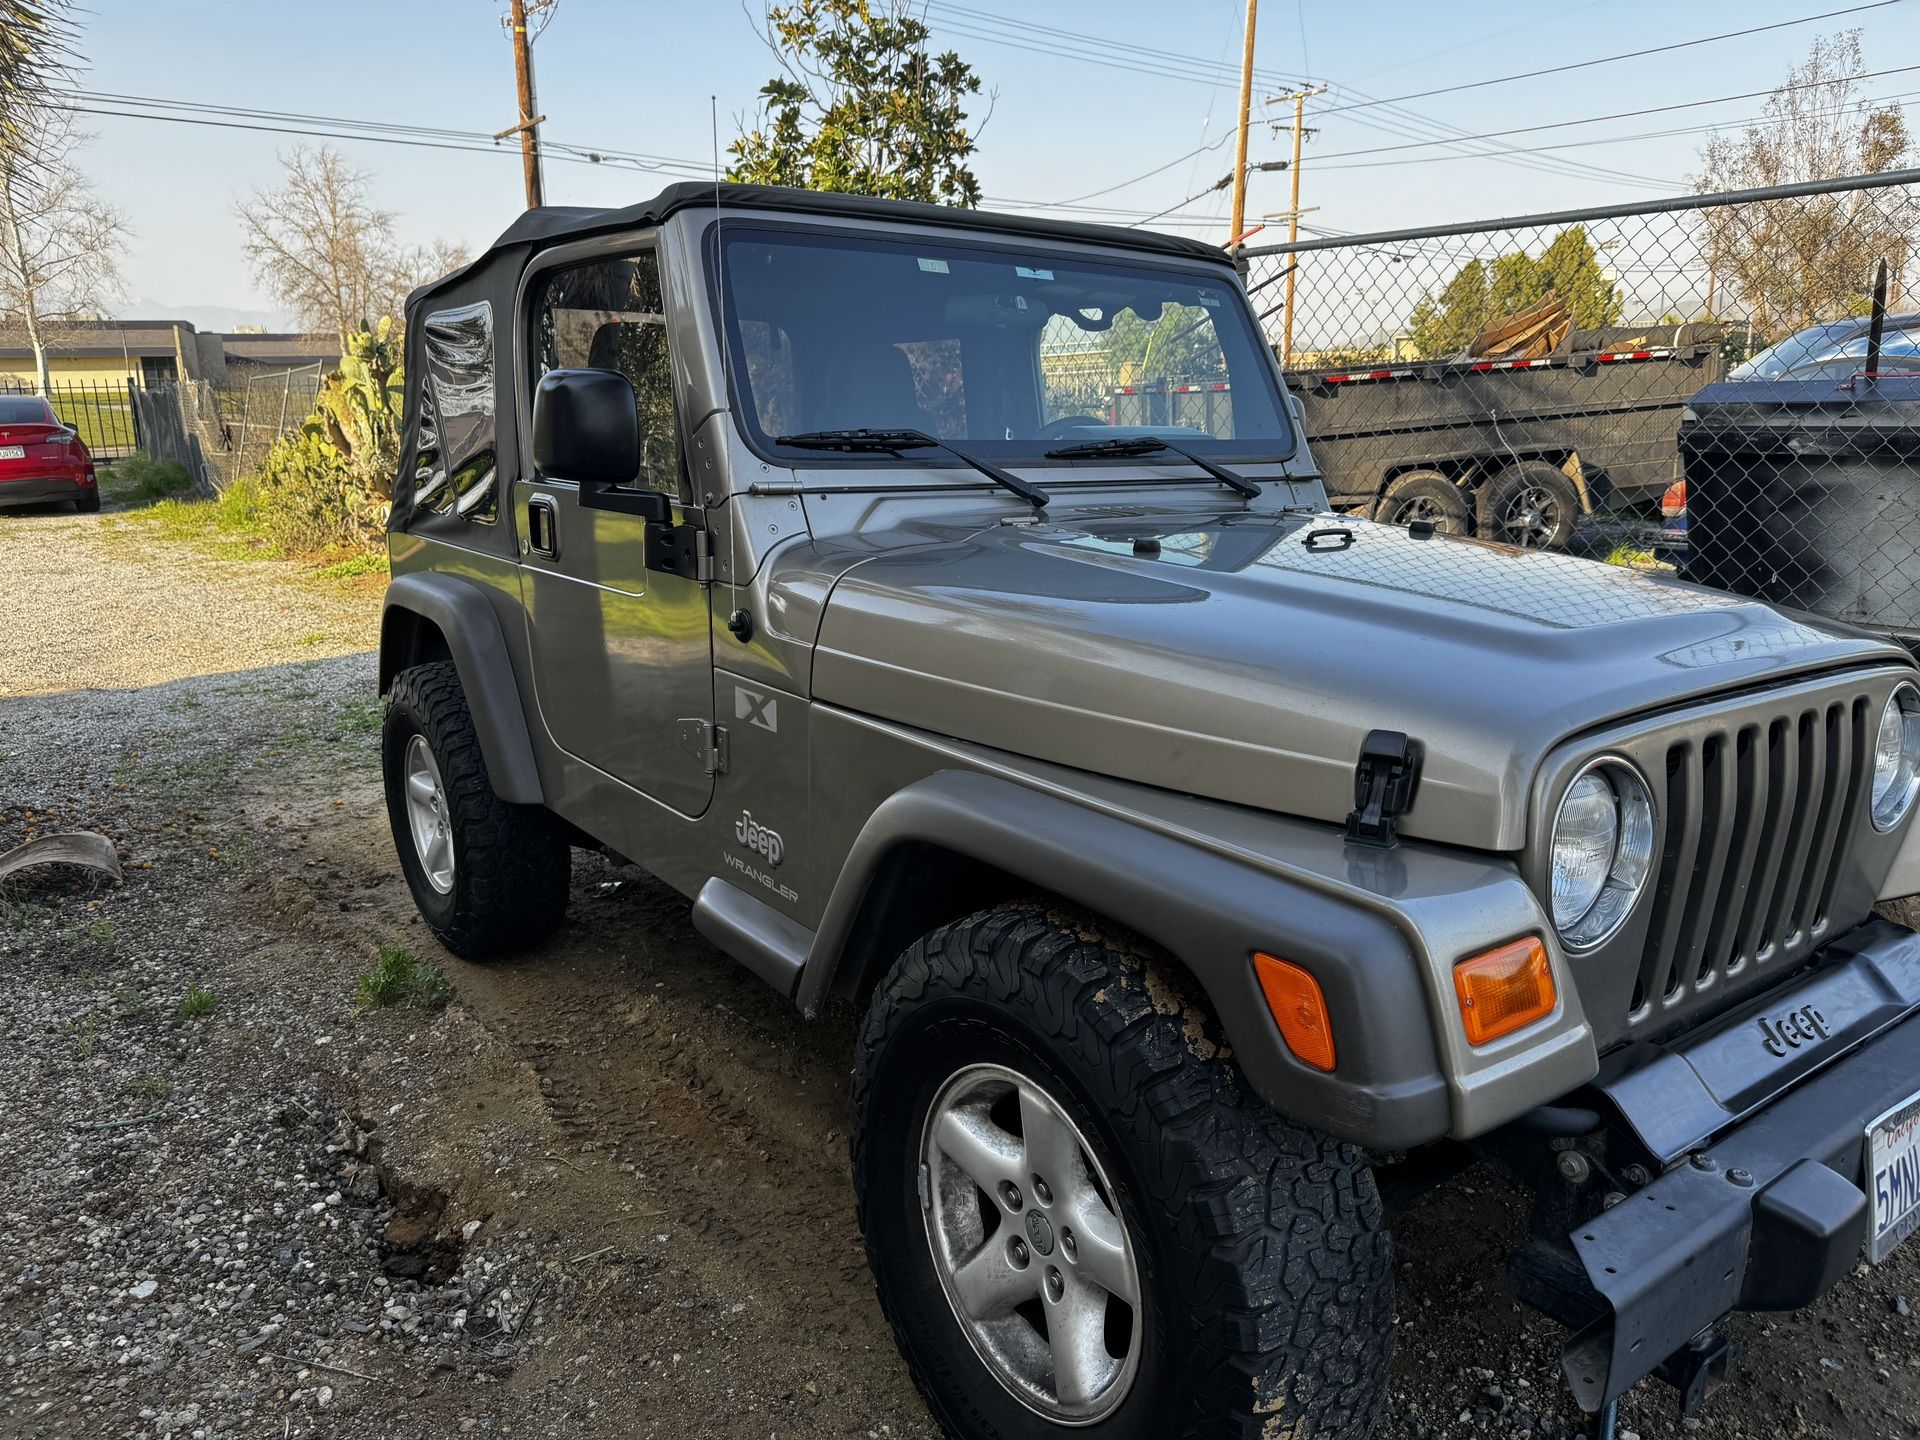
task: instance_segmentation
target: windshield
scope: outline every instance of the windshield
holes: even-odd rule
[[[46,424],[54,422],[45,401],[34,397],[0,396],[0,424]]]
[[[821,463],[822,451],[781,446],[779,436],[862,429],[913,429],[997,461],[1040,462],[1048,450],[1096,440],[1159,435],[1214,460],[1284,459],[1294,446],[1272,359],[1237,287],[1225,273],[1032,252],[1013,244],[967,244],[725,227],[722,274],[731,368],[745,427],[760,449]],[[884,452],[831,457],[864,464],[900,463]],[[1111,463],[1141,464],[1136,456],[1105,457]],[[924,451],[908,455],[907,463],[931,463]]]
[[[1782,378],[1795,368],[1836,354],[1836,339],[1859,329],[1859,321],[1847,321],[1816,326],[1797,333],[1758,353],[1728,372],[1728,380],[1761,380]]]

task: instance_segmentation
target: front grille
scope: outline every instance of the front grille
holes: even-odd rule
[[[1771,715],[1747,716],[1672,744],[1666,752],[1663,845],[1652,916],[1629,1023],[1636,1036],[1652,1036],[1720,1010],[1796,966],[1828,938],[1833,897],[1865,800],[1871,762],[1870,701],[1866,695],[1812,697]]]

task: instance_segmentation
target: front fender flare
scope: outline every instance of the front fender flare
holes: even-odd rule
[[[1387,919],[1283,875],[1007,779],[949,769],[895,792],[876,809],[856,841],[826,907],[795,997],[812,1014],[832,995],[851,993],[871,963],[889,964],[894,956],[863,953],[863,917],[889,902],[871,891],[889,853],[902,846],[931,845],[997,869],[1133,930],[1183,963],[1204,990],[1248,1083],[1265,1101],[1303,1124],[1377,1149],[1399,1149],[1441,1138],[1450,1129],[1449,1103],[1415,955],[1406,938]],[[1337,1052],[1337,1068],[1329,1074],[1307,1067],[1286,1049],[1259,987],[1251,957],[1256,948],[1292,960],[1313,972],[1327,999]]]
[[[434,625],[443,637],[466,695],[492,787],[502,800],[516,804],[543,804],[544,796],[515,675],[499,618],[483,586],[462,577],[439,572],[396,576],[387,589],[383,608],[382,643],[384,653],[392,629],[388,620],[394,611],[409,611]],[[389,656],[382,654],[382,689],[390,672]]]

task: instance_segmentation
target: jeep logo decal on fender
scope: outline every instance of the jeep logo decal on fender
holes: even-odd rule
[[[736,685],[735,694],[735,719],[746,719],[751,725],[773,733],[778,733],[777,699]]]
[[[1770,1054],[1781,1059],[1803,1046],[1826,1040],[1831,1032],[1822,1012],[1812,1005],[1807,1005],[1780,1017],[1761,1017],[1758,1022],[1764,1046]]]
[[[781,837],[777,832],[754,821],[749,811],[743,810],[741,818],[736,822],[735,831],[736,839],[742,846],[763,856],[771,866],[779,866],[784,854],[784,845]]]

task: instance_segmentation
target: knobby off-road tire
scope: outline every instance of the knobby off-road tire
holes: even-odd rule
[[[1384,1415],[1392,1323],[1390,1254],[1373,1177],[1352,1147],[1284,1119],[1247,1090],[1185,975],[1122,935],[1104,933],[1090,920],[1035,904],[983,911],[920,939],[898,959],[876,993],[861,1034],[854,1075],[851,1139],[860,1220],[881,1300],[915,1381],[949,1436],[1017,1440],[1075,1435],[1154,1440],[1183,1436],[1362,1440]],[[1130,1332],[1125,1308],[1106,1300],[1106,1360],[1136,1345],[1134,1369],[1077,1418],[1048,1412],[1045,1373],[1036,1402],[1020,1368],[1022,1354],[1060,1378],[1049,1337],[1022,1351],[1013,1321],[1056,1313],[1044,1301],[991,1321],[962,1317],[977,1283],[956,1280],[967,1258],[1057,1266],[1082,1285],[1064,1238],[1060,1176],[1039,1187],[1028,1173],[1015,1209],[949,1160],[946,1136],[987,1170],[1002,1162],[1029,1173],[1034,1149],[1058,1157],[1057,1135],[1069,1134],[1108,1211],[1123,1225],[1140,1303]],[[976,1251],[950,1246],[955,1214],[994,1219]],[[976,1309],[993,1315],[1021,1283],[1009,1274]],[[1044,1112],[1053,1104],[1052,1129],[1023,1118]],[[995,1144],[972,1150],[976,1130]],[[1081,1241],[1079,1267],[1095,1253]]]
[[[401,866],[421,914],[441,944],[464,959],[485,959],[528,947],[550,934],[562,922],[568,894],[571,850],[557,823],[540,807],[508,804],[493,792],[466,698],[454,664],[441,662],[406,669],[391,683],[382,731],[382,759],[389,818]],[[433,867],[417,842],[409,810],[410,777],[437,779],[439,794],[434,814],[443,814],[442,839],[451,853],[428,846]]]

